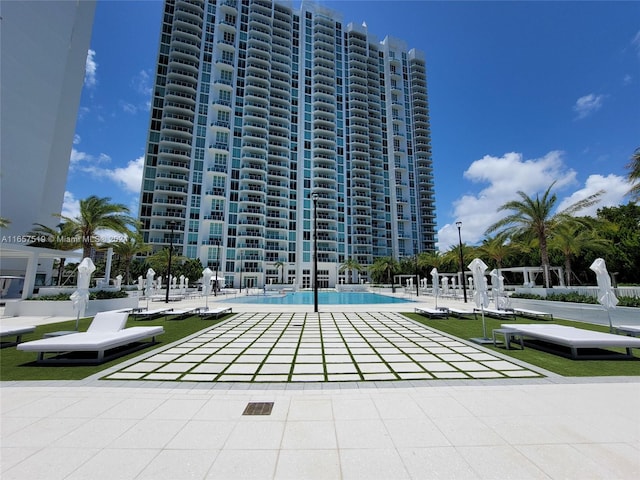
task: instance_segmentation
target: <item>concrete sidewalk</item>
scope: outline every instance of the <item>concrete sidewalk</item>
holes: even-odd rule
[[[3,480],[142,479],[396,479],[414,478],[453,479],[555,479],[634,479],[640,477],[640,383],[634,379],[582,379],[578,381],[557,378],[486,383],[482,381],[436,381],[420,387],[406,382],[351,384],[286,384],[267,389],[246,383],[246,391],[224,383],[119,382],[113,381],[3,383],[2,387],[1,463]],[[248,402],[274,402],[271,415],[242,416]]]

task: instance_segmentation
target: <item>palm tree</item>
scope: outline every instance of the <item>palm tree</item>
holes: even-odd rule
[[[130,268],[133,258],[139,254],[147,253],[151,251],[151,247],[143,242],[142,235],[138,232],[128,232],[126,239],[104,244],[102,248],[112,248],[114,252],[124,264],[125,274],[125,280],[126,284],[131,284]]]
[[[572,263],[572,258],[579,256],[584,249],[602,250],[611,245],[611,241],[597,236],[594,231],[577,224],[562,224],[557,229],[549,241],[549,249],[561,252],[564,257],[565,279],[567,287],[571,285]]]
[[[6,228],[11,222],[10,220],[4,217],[0,217],[0,228]]]
[[[432,251],[430,252],[423,252],[418,255],[418,264],[419,268],[425,270],[429,270],[433,268],[441,269],[444,264],[447,260],[441,252],[437,251]]]
[[[627,177],[629,182],[633,184],[635,182],[635,184],[628,193],[635,200],[640,199],[640,147],[636,148],[636,149],[631,157],[630,161],[625,167],[630,170]]]
[[[392,257],[379,257],[375,259],[373,264],[369,268],[372,277],[375,281],[379,281],[386,280],[387,283],[392,283],[393,281],[392,277],[398,269],[398,262]]]
[[[533,237],[538,240],[546,287],[550,288],[550,277],[549,272],[550,266],[547,243],[548,238],[558,226],[563,223],[580,222],[572,215],[577,212],[598,202],[600,197],[604,192],[600,191],[582,200],[576,202],[560,212],[554,214],[553,210],[557,202],[557,194],[551,194],[551,190],[555,183],[554,181],[544,193],[541,199],[537,193],[535,198],[530,197],[522,191],[516,192],[521,200],[512,200],[499,207],[498,211],[509,211],[513,212],[492,225],[486,230],[485,234],[489,234],[500,230],[510,237],[518,236]]]
[[[169,248],[167,247],[156,252],[146,259],[147,263],[157,274],[166,276],[167,274],[169,259]],[[171,272],[178,272],[178,266],[188,260],[186,257],[172,253],[171,260]]]
[[[282,277],[281,284],[284,284],[284,267],[285,263],[281,261],[277,261],[273,263],[273,265],[278,271],[281,267],[282,269]]]
[[[67,222],[71,222],[75,227],[76,234],[81,237],[83,252],[85,258],[90,256],[92,247],[96,246],[98,242],[97,232],[101,230],[110,230],[127,235],[130,231],[128,227],[137,223],[133,218],[128,215],[129,211],[128,207],[122,204],[116,204],[110,203],[110,197],[101,198],[96,196],[91,196],[80,201],[80,214],[76,217],[72,218],[58,214],[54,216],[64,219]]]
[[[476,250],[483,256],[495,262],[496,267],[499,271],[502,267],[503,261],[516,251],[517,247],[512,243],[507,242],[508,238],[506,234],[500,233],[492,237],[490,237],[483,240],[482,244]]]
[[[349,284],[353,283],[352,282],[352,272],[355,271],[360,272],[364,270],[364,269],[355,259],[349,258],[341,265],[339,269],[339,273],[343,273],[345,271],[349,271]]]
[[[75,235],[75,226],[69,222],[61,222],[54,229],[45,225],[37,223],[33,224],[37,226],[26,235],[35,238],[34,242],[30,244],[32,246],[65,251],[75,250],[81,247],[80,238]],[[62,257],[59,259],[58,270],[57,285],[61,285],[65,266],[66,258]]]

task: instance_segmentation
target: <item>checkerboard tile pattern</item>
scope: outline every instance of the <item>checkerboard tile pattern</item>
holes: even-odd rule
[[[382,312],[368,313],[242,313],[195,337],[111,374],[106,379],[242,382],[310,382],[451,379],[491,379],[511,377],[538,377],[538,373],[416,323],[401,314]]]

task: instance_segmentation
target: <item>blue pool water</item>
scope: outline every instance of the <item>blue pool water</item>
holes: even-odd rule
[[[363,292],[319,292],[318,297],[318,303],[335,305],[344,304],[377,304],[400,303],[406,303],[412,301],[373,293]],[[232,299],[226,300],[227,302],[238,303],[263,304],[298,305],[311,305],[314,303],[313,292],[309,291],[289,293],[283,295],[257,295],[243,296]]]

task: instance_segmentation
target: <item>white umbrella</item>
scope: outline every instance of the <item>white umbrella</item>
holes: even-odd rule
[[[180,275],[179,280],[180,278],[180,290],[181,294],[184,294],[186,290],[185,282],[185,278],[184,275]]]
[[[208,297],[211,291],[211,280],[214,273],[211,269],[207,267],[202,271],[203,277],[203,293],[205,296],[205,307],[208,311]]]
[[[435,297],[435,307],[437,310],[437,300],[439,291],[438,270],[435,268],[433,268],[430,273],[431,273],[433,286],[433,293]]]
[[[144,287],[144,281],[142,276],[139,276],[137,282],[138,280],[137,287],[138,291],[142,291]]]
[[[149,268],[146,274],[146,290],[145,294],[147,301],[147,308],[148,310],[149,303],[149,299],[151,296],[153,291],[153,287],[155,272],[152,268]]]
[[[589,268],[596,273],[596,278],[599,291],[598,292],[598,302],[604,307],[607,312],[610,329],[610,331],[613,331],[612,322],[611,320],[610,309],[615,308],[618,303],[618,300],[612,287],[611,280],[607,270],[605,261],[601,258],[597,258]]]
[[[77,331],[79,327],[79,320],[80,316],[84,316],[89,300],[89,286],[92,273],[97,269],[90,258],[84,258],[78,267],[78,271],[77,290],[70,296],[73,304],[73,309],[77,312],[76,329]]]
[[[476,258],[467,266],[471,270],[473,277],[474,291],[473,295],[477,308],[481,308],[483,328],[483,339],[471,339],[479,343],[488,343],[492,341],[487,338],[484,312],[484,308],[488,305],[488,296],[486,279],[484,275],[488,267],[481,259]]]

